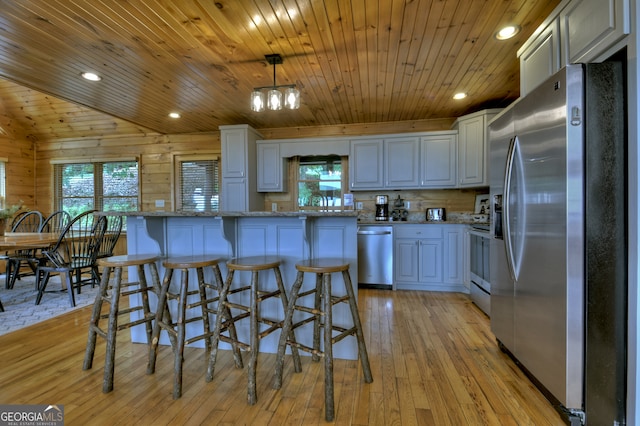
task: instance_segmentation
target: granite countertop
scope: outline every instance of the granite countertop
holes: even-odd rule
[[[377,225],[401,225],[405,224],[409,225],[414,224],[480,224],[489,224],[489,216],[485,214],[476,214],[468,212],[456,212],[446,213],[446,221],[427,221],[426,216],[424,212],[410,212],[406,221],[376,221],[374,216],[368,215],[360,215],[358,219],[358,224]]]
[[[165,211],[140,211],[118,212],[97,212],[96,214],[102,215],[123,216],[160,217],[357,217],[359,212],[352,210],[344,211],[305,211],[283,212],[260,211],[242,212],[231,211],[215,212],[187,212]]]

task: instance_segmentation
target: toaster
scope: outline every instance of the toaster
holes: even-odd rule
[[[445,209],[443,208],[429,208],[427,209],[426,210],[426,220],[429,221],[445,221]]]

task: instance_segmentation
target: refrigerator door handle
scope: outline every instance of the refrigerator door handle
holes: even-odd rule
[[[515,262],[514,261],[512,235],[510,222],[511,186],[511,182],[515,157],[516,146],[518,138],[516,136],[510,140],[510,141],[506,165],[504,187],[503,204],[502,208],[503,212],[502,217],[504,231],[503,236],[505,244],[504,244],[509,272],[512,279],[516,280]]]

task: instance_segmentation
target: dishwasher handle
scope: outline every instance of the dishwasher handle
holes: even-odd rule
[[[391,234],[391,231],[357,231],[357,235],[387,235]]]

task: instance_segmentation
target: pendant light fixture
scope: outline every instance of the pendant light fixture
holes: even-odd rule
[[[280,110],[284,107],[288,109],[298,109],[300,105],[300,92],[296,89],[296,85],[276,85],[276,65],[284,63],[282,57],[278,54],[265,55],[265,58],[269,64],[273,65],[273,85],[269,86],[255,87],[251,95],[251,109],[255,112],[260,112],[267,108],[271,110]],[[279,90],[284,88],[284,91]]]

